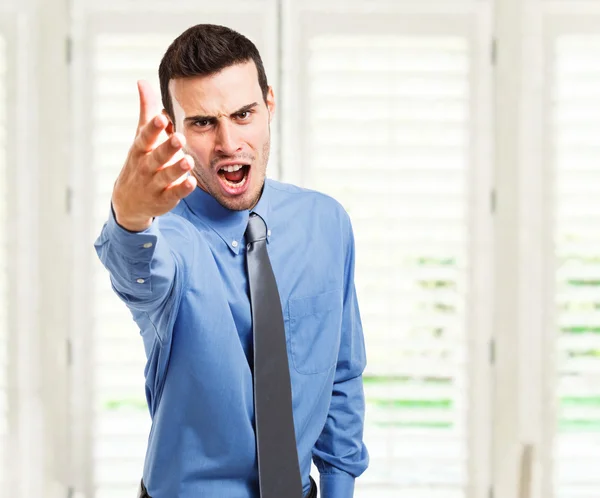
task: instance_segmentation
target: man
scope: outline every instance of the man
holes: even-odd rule
[[[257,49],[247,38],[223,26],[199,25],[188,29],[170,45],[159,67],[163,110],[161,114],[148,84],[139,81],[140,115],[136,137],[114,188],[109,219],[94,247],[109,272],[115,291],[128,306],[141,331],[147,356],[146,392],[152,423],[140,497],[298,498],[316,495],[316,485],[309,476],[311,457],[319,471],[322,498],[351,498],[355,480],[368,466],[368,455],[363,441],[364,403],[362,376],[366,361],[363,337],[354,284],[354,244],[350,220],[339,204],[326,195],[265,179],[270,147],[270,125],[276,105]]]

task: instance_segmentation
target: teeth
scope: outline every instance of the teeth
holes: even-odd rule
[[[222,171],[230,172],[234,172],[239,170],[244,166],[240,164],[236,164],[238,165],[232,165],[221,168]]]

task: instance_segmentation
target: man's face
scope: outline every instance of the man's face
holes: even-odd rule
[[[275,109],[273,93],[270,87],[266,104],[258,81],[257,70],[253,60],[245,63],[228,67],[217,74],[171,80],[169,87],[173,105],[176,131],[184,134],[187,142],[184,152],[194,157],[195,165],[193,172],[199,187],[211,194],[221,205],[232,210],[249,210],[259,201],[265,178],[270,148],[270,122]]]

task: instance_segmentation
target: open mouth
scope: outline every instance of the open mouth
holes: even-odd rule
[[[248,180],[250,166],[246,164],[237,164],[231,165],[224,166],[218,170],[218,176],[224,186],[229,190],[238,190],[244,187]]]

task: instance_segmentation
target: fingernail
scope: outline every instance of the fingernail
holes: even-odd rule
[[[156,116],[153,121],[155,126],[158,127],[162,126],[162,117],[160,116]]]
[[[174,147],[179,147],[181,145],[179,140],[177,136],[173,136],[171,140],[171,145]]]

